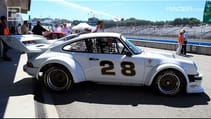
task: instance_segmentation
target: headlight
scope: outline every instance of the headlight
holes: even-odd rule
[[[172,57],[175,59],[176,58],[174,54],[172,52]]]
[[[195,62],[193,62],[194,67],[196,70],[197,72],[198,68]]]

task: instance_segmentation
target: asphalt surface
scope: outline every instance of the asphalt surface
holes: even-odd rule
[[[20,63],[24,61],[20,61],[21,57],[21,55],[20,53],[13,50],[9,50],[9,57],[13,58],[11,62],[0,60],[0,82],[1,80],[0,87],[0,95],[1,93],[0,102],[0,117],[20,117],[24,116],[21,114],[26,113],[24,117],[26,116],[27,117],[34,116],[34,109],[31,104],[34,102],[30,102],[30,104],[28,104],[29,100],[33,100],[33,88],[32,81],[31,77],[26,76],[26,74],[20,70],[22,66],[22,63]],[[17,105],[20,104],[22,105]]]
[[[53,117],[57,118],[58,116],[54,105],[49,105],[42,102],[51,102],[51,98],[47,98],[47,92],[45,96],[44,93],[44,89],[38,85],[38,84],[34,78],[33,78],[23,71],[23,66],[27,61],[27,59],[26,54],[22,54],[12,49],[10,49],[8,53],[9,57],[11,57],[13,61],[4,61],[0,59],[0,108],[0,118],[44,118]],[[44,101],[45,97],[47,99]]]
[[[176,56],[183,59],[195,61],[199,68],[199,70],[203,75],[203,80],[202,84],[205,89],[205,93],[197,94],[184,94],[174,97],[167,97],[161,96],[153,92],[150,88],[146,87],[118,86],[103,85],[91,83],[83,83],[75,85],[70,92],[55,93],[42,88],[34,79],[27,74],[23,72],[22,68],[26,61],[26,54],[21,54],[13,50],[9,50],[9,55],[14,60],[11,62],[7,62],[0,60],[0,118],[19,117],[40,118],[51,117],[88,118],[122,118],[153,117],[157,117],[161,118],[165,117],[176,118],[180,117],[197,118],[211,118],[211,105],[210,101],[211,91],[211,82],[210,78],[211,76],[210,72],[211,56],[193,54],[189,54],[185,57],[181,56]],[[147,50],[155,50],[165,52],[171,52],[175,53],[174,51],[170,51],[148,48],[143,48]]]

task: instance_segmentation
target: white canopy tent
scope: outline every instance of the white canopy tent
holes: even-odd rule
[[[95,27],[88,25],[90,24],[84,23],[80,23],[77,25],[72,27],[72,31],[75,32],[81,32],[79,33],[84,32],[86,32],[86,30],[91,30],[92,32],[95,28]]]

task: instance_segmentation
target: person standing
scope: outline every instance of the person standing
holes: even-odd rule
[[[0,27],[0,35],[8,36],[9,34],[9,29],[7,25],[7,18],[5,16],[1,16],[0,20],[1,18]],[[9,58],[7,54],[9,47],[3,40],[3,60],[7,61],[11,61],[11,60],[10,56]]]
[[[17,35],[21,35],[21,25],[20,22],[16,28],[17,32]]]
[[[33,27],[35,28],[32,29],[33,34],[39,35],[43,35],[43,32],[46,32],[47,30],[41,26],[41,22],[39,21],[37,21],[37,25]]]
[[[64,23],[63,26],[64,27],[60,30],[66,35],[72,34],[71,33],[71,31],[69,27],[68,28],[66,23]]]
[[[28,34],[28,22],[26,21],[24,21],[23,25],[21,27],[21,34]]]
[[[59,32],[58,29],[58,24],[55,24],[52,29],[53,32]]]
[[[104,30],[103,21],[98,21],[97,24],[96,29],[92,32],[104,32]]]
[[[16,31],[15,26],[11,26],[10,29],[9,33],[11,34],[9,35],[16,35]]]
[[[96,47],[97,45],[97,50],[101,52],[102,53],[104,53],[105,44],[106,44],[104,40],[105,39],[99,38],[97,38]],[[97,24],[96,29],[93,31],[94,33],[99,32],[104,32],[103,21],[98,21]]]
[[[182,46],[181,54],[184,55],[186,55],[186,48],[187,44],[188,36],[187,32],[183,29],[183,32],[184,42]]]
[[[180,32],[178,36],[178,47],[176,53],[176,54],[181,55],[182,46],[184,43],[184,38],[183,31],[180,31]]]

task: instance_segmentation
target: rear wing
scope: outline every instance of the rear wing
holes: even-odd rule
[[[10,35],[6,36],[0,36],[0,39],[10,47],[21,52],[31,53],[42,52],[49,48],[50,44],[45,37],[44,37],[37,35]]]

